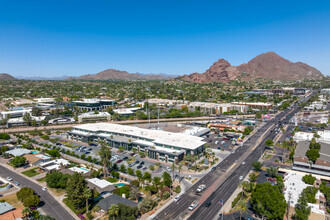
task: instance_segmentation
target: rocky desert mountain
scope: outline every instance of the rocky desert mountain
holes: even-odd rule
[[[5,73],[1,73],[0,76],[0,80],[14,80],[17,79],[9,74]]]
[[[248,63],[237,66],[231,66],[229,62],[223,59],[220,59],[211,66],[206,72],[202,73],[193,73],[189,75],[185,75],[178,78],[182,80],[187,81],[199,83],[212,82],[228,82],[232,80],[238,79],[246,81],[252,80],[257,78],[261,78],[275,80],[288,80],[311,79],[320,79],[324,77],[320,71],[304,63],[300,62],[294,63],[286,59],[285,59],[273,52],[268,52],[257,56],[248,62]]]
[[[84,75],[77,77],[69,77],[68,80],[166,80],[171,78],[162,74],[147,74],[129,73],[125,71],[122,71],[114,69],[108,69],[96,74],[90,74]]]

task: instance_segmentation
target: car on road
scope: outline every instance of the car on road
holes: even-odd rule
[[[245,165],[246,162],[244,161],[243,160],[242,165]]]
[[[45,187],[40,188],[44,191],[45,191],[49,190]]]
[[[197,191],[198,192],[200,193],[201,192],[205,189],[206,189],[206,185],[204,184],[202,184],[198,186]]]
[[[174,199],[174,202],[178,202],[181,198],[180,196],[176,196]]]
[[[199,204],[197,200],[193,201],[193,202],[189,207],[190,212],[191,211],[195,209],[198,205]]]
[[[241,182],[243,180],[243,176],[240,176],[239,179]]]
[[[17,181],[14,181],[14,183],[17,187],[18,186],[21,184]]]
[[[11,177],[6,177],[6,180],[11,181],[14,179]]]
[[[210,207],[212,203],[211,201],[207,201],[205,204],[206,207]]]
[[[216,167],[212,167],[211,170],[211,171],[215,171],[216,169]]]

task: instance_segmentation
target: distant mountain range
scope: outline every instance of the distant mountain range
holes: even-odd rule
[[[9,74],[5,73],[4,73],[0,73],[0,80],[14,80],[17,79]]]
[[[245,64],[242,64],[238,66],[233,66],[227,61],[223,59],[220,59],[216,62],[207,70],[203,73],[193,73],[189,75],[178,76],[163,74],[164,73],[156,74],[128,73],[129,72],[112,69],[108,69],[98,73],[83,75],[76,77],[61,76],[59,77],[17,77],[17,78],[5,73],[0,74],[0,80],[13,80],[17,79],[36,80],[168,80],[176,78],[176,79],[186,81],[198,83],[219,82],[227,82],[238,79],[244,81],[248,81],[260,78],[275,80],[285,80],[322,79],[324,76],[319,70],[304,63],[300,62],[294,63],[281,57],[273,52],[268,52],[257,56]]]
[[[262,78],[274,80],[292,80],[315,79],[321,79],[324,77],[320,71],[304,63],[300,62],[294,63],[288,60],[281,57],[273,52],[268,52],[257,56],[251,60],[246,64],[242,64],[238,66],[231,66],[229,62],[223,59],[220,59],[211,66],[206,72],[202,73],[193,73],[189,75],[185,75],[177,78],[181,80],[199,83],[214,82],[229,82],[230,80],[234,80],[239,79],[243,81],[248,81],[253,80],[257,78]]]
[[[149,74],[133,73],[129,73],[125,71],[122,71],[114,69],[108,69],[103,71],[96,74],[90,74],[84,75],[77,77],[69,77],[68,80],[168,80],[176,77],[177,76],[173,76],[164,74]]]

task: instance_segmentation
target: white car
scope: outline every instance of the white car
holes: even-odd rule
[[[195,200],[189,207],[190,212],[191,211],[197,207],[198,205],[198,201]]]
[[[49,190],[45,187],[42,187],[43,192],[44,191],[45,191]]]
[[[244,161],[243,160],[242,165],[245,165],[246,162]]]
[[[197,187],[197,192],[202,192],[205,188],[206,190],[206,185],[202,184],[203,185],[199,185],[198,189]]]
[[[176,196],[174,199],[174,202],[178,202],[181,198],[180,196]]]
[[[173,171],[170,169],[172,168],[167,167],[166,170],[169,172]]]
[[[240,176],[239,179],[241,182],[243,180],[243,176]]]
[[[6,177],[6,178],[8,181],[12,181],[14,179],[10,177]]]

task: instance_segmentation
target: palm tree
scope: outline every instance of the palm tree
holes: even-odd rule
[[[182,168],[182,164],[179,164],[178,169],[179,173],[179,177],[181,180],[181,173],[180,175]]]
[[[116,215],[117,217],[119,213],[119,209],[117,205],[113,204],[108,210],[109,215],[114,217],[112,218],[115,219]]]
[[[239,183],[239,187],[242,188],[242,198],[243,196],[244,195],[246,190],[250,187],[250,183],[247,181],[243,181]]]
[[[176,167],[174,163],[174,161],[171,166],[172,172],[172,183],[174,180],[174,170],[175,172]]]
[[[240,201],[242,202],[239,202],[238,206],[240,213],[240,220],[241,220],[241,217],[243,213],[248,213],[248,209],[247,205],[244,201]]]
[[[104,143],[102,143],[101,147],[98,153],[98,154],[100,157],[100,161],[103,166],[103,172],[105,176],[107,172],[107,167],[109,166],[111,157],[111,151],[106,147]]]
[[[86,212],[88,213],[89,212],[88,207],[88,201],[89,199],[92,195],[92,193],[90,189],[88,188],[86,188],[83,193],[83,196],[86,200]]]

